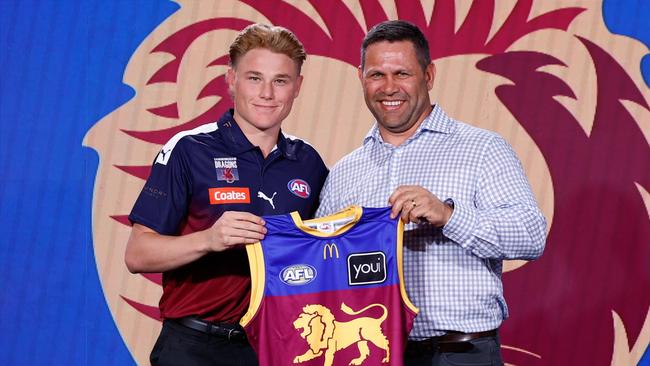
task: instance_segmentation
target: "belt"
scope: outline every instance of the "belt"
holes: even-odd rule
[[[194,317],[183,317],[185,318],[171,319],[171,321],[197,331],[216,336],[226,338],[230,341],[238,341],[242,342],[246,341],[246,335],[242,327],[234,324],[218,323],[210,323]]]
[[[474,347],[470,342],[470,341],[481,338],[490,337],[497,337],[498,333],[496,329],[493,330],[473,333],[466,333],[451,331],[443,335],[417,341],[408,341],[406,351],[407,354],[412,354],[438,352],[465,352],[469,351]]]

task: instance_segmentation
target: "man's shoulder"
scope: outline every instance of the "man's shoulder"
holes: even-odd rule
[[[485,142],[500,137],[497,133],[471,124],[455,118],[447,114],[441,107],[436,105],[427,120],[426,125],[430,131],[431,130],[448,134],[449,134],[455,138],[450,141],[458,142],[458,140],[481,140]]]
[[[290,135],[283,133],[285,139],[286,149],[291,152],[296,154],[297,158],[302,161],[305,160],[311,160],[315,159],[325,165],[324,161],[314,146],[312,145],[306,140],[296,136]]]
[[[453,120],[456,126],[456,130],[458,134],[469,137],[474,138],[480,138],[489,140],[500,136],[499,134],[493,131],[486,129],[464,122],[456,120]]]
[[[345,155],[334,165],[332,169],[332,173],[338,170],[344,169],[344,168],[358,165],[359,162],[365,159],[366,155],[365,150],[363,145],[362,145],[351,152]]]
[[[367,172],[369,160],[368,160],[363,146],[361,146],[344,156],[334,164],[334,165],[330,170],[328,178],[329,184],[340,190],[343,186],[357,179],[362,175]]]
[[[482,156],[493,156],[494,153],[509,153],[514,151],[508,140],[498,133],[494,131],[482,128],[458,121],[455,121],[456,125],[455,142],[459,149],[468,152],[483,152]]]
[[[285,143],[289,149],[293,149],[302,153],[307,154],[312,154],[319,155],[317,151],[311,144],[311,143],[304,139],[297,136],[292,135],[282,132],[285,139]]]
[[[508,142],[497,132],[472,125],[468,123],[456,120],[452,120],[455,125],[455,130],[454,134],[458,140],[465,143],[469,143],[473,145],[481,145],[486,146],[494,143],[498,141]]]
[[[206,139],[212,139],[212,133],[218,129],[217,123],[213,122],[207,124],[201,125],[192,129],[181,131],[177,133],[166,142],[156,160],[156,162],[165,165],[169,160],[173,154],[182,154],[183,151],[190,150],[195,146],[204,144]]]

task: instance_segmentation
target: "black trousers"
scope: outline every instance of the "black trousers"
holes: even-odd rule
[[[248,342],[238,341],[229,341],[227,338],[208,334],[188,328],[180,324],[165,320],[160,334],[150,356],[151,366],[200,366],[204,365],[217,366],[258,366],[257,356]]]
[[[479,338],[468,342],[467,347],[458,347],[459,349],[448,352],[442,352],[435,349],[424,350],[415,348],[408,345],[404,356],[405,366],[485,366],[502,366],[503,363],[500,351],[500,342],[498,337],[489,337]]]

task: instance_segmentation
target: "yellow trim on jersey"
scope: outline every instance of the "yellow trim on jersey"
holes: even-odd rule
[[[265,287],[265,278],[264,257],[262,249],[261,242],[250,245],[246,245],[246,249],[250,268],[251,278],[251,292],[249,306],[248,310],[240,320],[240,324],[244,327],[249,323],[257,313],[261,304]]]
[[[358,222],[363,212],[362,207],[354,205],[346,208],[336,213],[331,215],[303,221],[298,212],[291,212],[291,216],[297,228],[308,234],[319,237],[330,237],[340,235],[346,232]],[[344,220],[349,219],[351,220],[331,233],[325,233],[309,226],[311,225],[336,221]]]
[[[397,253],[398,273],[399,280],[400,286],[400,292],[403,300],[406,306],[416,314],[420,311],[411,301],[406,291],[405,285],[405,281],[403,271],[403,242],[404,224],[402,220],[398,216],[397,235],[397,245],[396,249]]]

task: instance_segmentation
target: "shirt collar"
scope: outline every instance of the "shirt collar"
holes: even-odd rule
[[[422,132],[427,131],[447,134],[453,132],[454,122],[436,103],[428,116],[424,120],[413,135],[408,139],[410,140],[418,137]],[[376,121],[364,138],[364,144],[371,140],[378,142],[383,142],[378,126]]]
[[[281,130],[279,133],[278,140],[276,144],[276,147],[284,157],[290,160],[297,160],[298,152],[304,142],[298,139],[292,140],[289,138],[285,137],[284,133]]]
[[[244,134],[239,126],[233,117],[234,109],[230,109],[224,113],[217,123],[218,127],[218,131],[229,144],[229,148],[234,155],[238,155],[256,148],[248,139]],[[296,160],[297,151],[299,147],[296,143],[289,144],[282,131],[279,131],[278,138],[274,150],[278,149],[284,157],[291,160]]]

